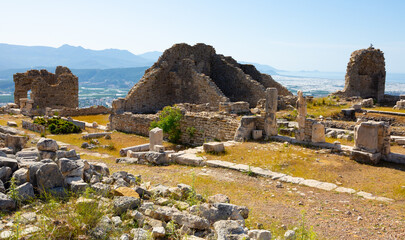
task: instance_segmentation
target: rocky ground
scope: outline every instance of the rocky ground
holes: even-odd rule
[[[205,167],[195,167],[175,165],[163,166],[153,166],[122,164],[115,164],[116,155],[100,153],[95,149],[82,149],[77,144],[67,145],[65,157],[73,157],[72,149],[87,159],[93,174],[83,178],[80,184],[90,184],[92,190],[85,190],[82,196],[74,195],[64,201],[60,201],[53,198],[43,198],[19,207],[17,211],[2,215],[2,231],[0,237],[16,237],[16,233],[36,239],[58,238],[63,239],[91,239],[108,235],[113,239],[129,239],[135,237],[170,239],[196,239],[192,235],[208,239],[217,239],[230,233],[239,235],[238,237],[221,239],[247,239],[262,234],[263,238],[256,239],[268,239],[269,231],[274,239],[283,239],[294,234],[305,239],[405,239],[405,197],[399,197],[393,202],[381,202],[367,199],[354,195],[326,191],[294,184],[284,183],[231,170]],[[91,162],[95,161],[105,163],[104,174],[98,174]],[[372,181],[379,189],[379,180],[374,178],[366,179],[359,176],[358,181]],[[319,162],[329,162],[331,155],[319,154]],[[250,229],[270,230],[268,231],[249,231],[244,226]],[[389,166],[376,166],[382,171]],[[402,174],[404,168],[395,170]],[[271,148],[271,143],[266,143],[266,147]],[[105,169],[109,169],[110,174],[108,177]],[[43,164],[53,166],[50,161]],[[58,164],[59,171],[64,172]],[[3,200],[8,197],[2,194]]]

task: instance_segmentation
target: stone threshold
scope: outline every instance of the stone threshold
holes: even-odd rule
[[[401,116],[405,116],[405,113],[396,112],[386,111],[370,110],[363,109],[363,111],[366,111],[368,113],[374,113],[383,114],[392,115]]]
[[[328,191],[337,191],[335,192],[354,194],[369,200],[374,200],[386,202],[393,202],[394,200],[389,198],[376,196],[370,193],[365,192],[361,191],[357,191],[351,188],[340,187],[335,184],[311,179],[306,179],[299,177],[294,177],[286,174],[275,172],[257,167],[252,167],[248,165],[231,163],[231,162],[216,160],[207,160],[205,162],[206,166],[213,167],[217,167],[229,169],[238,171],[243,172],[250,172],[256,175],[278,181],[283,182],[301,185],[315,188]]]

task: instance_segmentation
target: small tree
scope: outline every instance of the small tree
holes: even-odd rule
[[[150,130],[156,127],[162,128],[163,132],[168,134],[169,141],[174,142],[178,142],[180,138],[181,134],[180,125],[180,120],[182,119],[183,115],[178,107],[174,106],[173,107],[169,106],[168,106],[163,108],[163,109],[160,113],[159,118],[157,121],[153,121],[150,126]]]

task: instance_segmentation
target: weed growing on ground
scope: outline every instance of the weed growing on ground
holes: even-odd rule
[[[304,211],[303,210],[302,215],[301,221],[300,223],[297,230],[296,231],[296,238],[294,239],[309,240],[314,240],[318,239],[318,237],[316,233],[313,229],[313,226],[307,226],[306,219],[305,215],[306,215]]]

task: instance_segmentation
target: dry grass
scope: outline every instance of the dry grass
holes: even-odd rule
[[[344,139],[330,138],[326,137],[325,140],[326,142],[331,143],[335,143],[333,142],[338,141],[342,144],[340,145],[354,146],[354,140],[350,141]]]
[[[91,123],[96,122],[100,125],[107,125],[105,124],[109,123],[109,114],[105,114],[101,115],[89,115],[81,116],[71,117],[76,120],[83,121]]]
[[[292,145],[287,147],[280,143],[246,143],[227,148],[227,154],[219,156],[204,154],[207,159],[216,159],[265,168],[274,171],[285,173],[293,176],[335,183],[342,186],[373,193],[373,194],[401,200],[405,200],[405,189],[400,186],[405,186],[405,168],[399,169],[394,169],[401,167],[391,164],[387,164],[380,166],[372,166],[358,163],[352,160],[347,157],[334,154],[323,154],[314,150]]]
[[[148,143],[150,141],[145,137],[132,134],[128,134],[114,131],[111,135],[112,140],[108,140],[103,138],[97,138],[101,145],[113,146],[116,149],[106,149],[101,147],[90,150],[90,151],[105,154],[109,154],[115,157],[119,157],[119,150],[122,148]],[[89,142],[89,140],[82,139],[83,134],[71,134],[67,135],[52,135],[46,136],[53,139],[59,141],[73,145],[78,147],[82,147],[81,146],[83,142]]]

